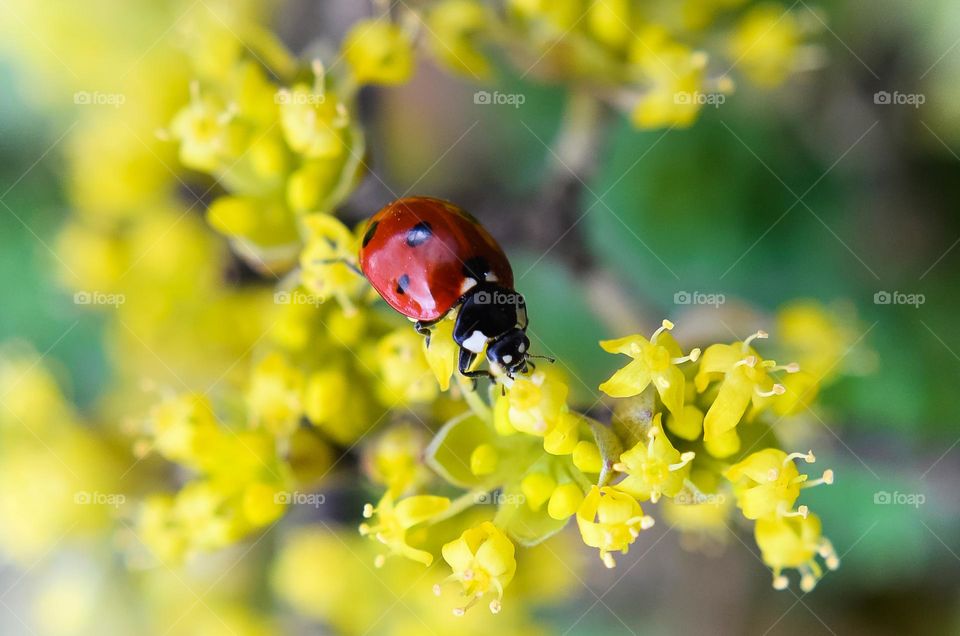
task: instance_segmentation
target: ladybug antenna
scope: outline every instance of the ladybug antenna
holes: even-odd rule
[[[342,264],[358,275],[364,277],[363,273],[357,265],[352,261],[346,258],[340,257],[342,258],[319,259],[313,263],[324,265]]]
[[[540,355],[531,355],[533,354],[527,356],[529,357],[527,358],[542,359],[546,360],[552,364],[556,362],[556,359],[552,357],[548,356]]]

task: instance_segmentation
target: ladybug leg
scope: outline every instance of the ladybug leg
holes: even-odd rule
[[[493,374],[484,369],[479,369],[471,371],[470,368],[478,355],[462,347],[459,355],[458,367],[460,374],[468,378],[474,379],[478,377],[486,377],[492,380],[494,379]]]
[[[430,343],[431,331],[431,327],[438,321],[417,321],[414,326],[414,327],[418,334],[426,338],[427,347]]]

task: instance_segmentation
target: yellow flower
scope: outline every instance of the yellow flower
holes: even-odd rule
[[[649,441],[645,444],[641,442],[619,456],[621,461],[613,466],[614,470],[628,475],[614,487],[643,501],[649,499],[655,504],[663,494],[669,497],[675,496],[683,489],[690,470],[690,463],[696,455],[692,452],[681,453],[675,449],[664,432],[661,423],[662,414],[657,413],[648,432]]]
[[[375,438],[373,442],[365,447],[363,453],[363,466],[367,474],[374,482],[387,486],[389,491],[398,496],[420,483],[428,480],[429,472],[420,460],[428,442],[422,426],[408,423],[401,423],[390,427]]]
[[[669,332],[673,327],[673,323],[665,319],[661,325],[648,340],[638,334],[614,340],[600,342],[601,347],[608,352],[628,355],[633,359],[629,364],[618,371],[598,388],[608,395],[620,398],[638,395],[652,382],[669,411],[676,414],[682,413],[685,389],[685,378],[682,371],[676,365],[686,361],[697,361],[701,350],[694,348],[688,356],[683,356],[679,346]]]
[[[631,496],[610,487],[592,486],[590,491],[583,500],[577,512],[577,522],[584,544],[600,549],[600,558],[608,568],[615,567],[615,562],[610,552],[618,550],[626,554],[630,546],[639,535],[640,531],[652,527],[654,521],[650,516],[645,516],[639,503]]]
[[[729,44],[729,54],[735,62],[753,82],[759,85],[769,87],[778,85],[794,70],[802,41],[802,27],[797,15],[778,4],[764,4],[754,8],[740,20]]]
[[[275,353],[263,359],[254,370],[247,396],[247,401],[254,424],[263,427],[278,437],[289,437],[297,427],[303,411],[302,397],[304,381],[303,374],[297,369],[289,365],[281,354]]]
[[[496,598],[490,600],[489,608],[492,613],[500,613],[504,590],[511,581],[516,571],[515,546],[504,533],[490,522],[483,522],[479,526],[467,530],[457,539],[444,545],[441,552],[444,559],[450,566],[453,572],[446,580],[459,582],[462,586],[463,596],[469,600],[465,606],[454,610],[455,615],[461,616],[473,605],[487,594],[495,594]],[[440,583],[434,586],[434,594],[440,595]]]
[[[647,129],[671,126],[684,127],[691,125],[702,107],[706,96],[704,83],[707,55],[671,40],[665,29],[661,27],[649,27],[636,37],[632,50],[632,62],[644,87],[644,93],[637,102],[631,114],[632,123],[639,128]]]
[[[334,296],[345,310],[355,314],[351,297],[359,293],[365,284],[364,279],[346,264],[354,262],[358,246],[355,235],[340,221],[330,214],[318,213],[303,217],[303,223],[308,233],[307,243],[300,255],[301,277],[303,285],[310,293],[318,295],[321,301]]]
[[[170,125],[170,135],[180,143],[179,156],[181,163],[185,166],[209,173],[214,173],[231,159],[239,156],[243,149],[243,134],[235,122],[236,113],[235,106],[226,105],[216,97],[209,95],[200,96],[199,86],[196,82],[191,85],[192,97],[191,102],[176,115]]]
[[[458,348],[453,338],[453,330],[455,322],[456,312],[450,312],[450,314],[432,326],[429,338],[425,338],[423,346],[427,361],[437,380],[441,391],[447,391],[450,385],[450,381],[457,364]]]
[[[824,573],[816,558],[819,554],[829,570],[835,570],[839,565],[839,559],[830,541],[822,536],[821,521],[814,513],[804,517],[771,517],[758,520],[755,527],[755,538],[764,562],[773,570],[773,585],[775,589],[786,589],[789,584],[787,577],[782,573],[785,568],[797,569],[801,575],[800,588],[805,592],[811,591]]]
[[[381,19],[367,19],[356,22],[347,34],[343,44],[343,54],[359,83],[392,85],[404,83],[412,76],[414,68],[414,51],[409,35],[397,25]]]
[[[284,137],[292,149],[308,158],[336,158],[346,152],[350,138],[350,114],[345,104],[337,99],[336,95],[322,87],[322,80],[318,80],[318,86],[312,88],[305,84],[297,84],[290,90],[281,90],[276,97],[280,107],[280,122]]]
[[[844,370],[841,362],[847,359],[852,345],[856,342],[858,335],[852,310],[841,307],[836,309],[828,308],[819,302],[811,300],[798,300],[785,305],[777,312],[777,339],[799,364],[803,371],[809,373],[820,382],[828,382]]]
[[[423,350],[422,337],[409,327],[405,326],[393,331],[380,340],[376,347],[381,385],[381,399],[387,404],[428,403],[438,396],[438,387]]]
[[[833,471],[828,469],[819,480],[808,481],[808,475],[799,473],[794,460],[803,459],[808,463],[813,463],[815,458],[812,452],[788,454],[778,449],[768,448],[754,453],[725,471],[724,476],[734,484],[734,493],[738,505],[747,519],[758,519],[771,516],[806,516],[808,511],[806,506],[800,506],[797,511],[791,510],[802,488],[825,483],[830,485],[833,481]]]
[[[530,376],[518,376],[505,393],[498,398],[495,416],[498,430],[515,430],[541,437],[549,434],[557,424],[566,410],[566,400],[568,392],[568,386],[561,378],[559,373],[549,368],[535,370]]]
[[[429,44],[431,52],[437,60],[453,71],[476,78],[486,78],[490,73],[490,64],[478,46],[477,38],[488,26],[489,18],[486,7],[475,0],[445,0],[432,8],[427,15],[427,24],[430,37]]]
[[[200,470],[209,462],[209,452],[215,443],[220,433],[213,410],[208,398],[200,394],[186,394],[163,401],[152,410],[150,418],[154,444],[158,452],[167,459]]]
[[[433,556],[429,552],[414,548],[407,543],[407,531],[417,525],[431,520],[445,512],[450,506],[450,499],[443,497],[423,495],[407,497],[394,504],[394,496],[388,490],[375,508],[370,504],[366,504],[363,511],[363,517],[369,519],[377,515],[377,523],[373,525],[365,522],[358,527],[362,536],[371,535],[387,547],[389,553],[405,557],[428,566],[433,562]],[[374,564],[378,567],[382,567],[387,555],[382,554],[377,556]]]
[[[768,406],[772,397],[783,394],[785,390],[782,384],[775,383],[769,372],[777,370],[797,372],[796,365],[777,366],[776,362],[762,359],[750,346],[753,340],[768,337],[765,332],[759,331],[743,341],[729,345],[719,344],[711,345],[704,353],[695,381],[697,391],[703,393],[712,381],[722,380],[719,391],[703,421],[705,440],[712,440],[735,428],[751,403],[755,413]]]

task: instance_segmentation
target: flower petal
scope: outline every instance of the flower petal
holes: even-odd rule
[[[599,389],[611,397],[620,398],[635,396],[642,392],[649,384],[651,380],[651,375],[644,360],[640,359],[632,361],[626,366],[617,371],[610,379],[600,385]]]

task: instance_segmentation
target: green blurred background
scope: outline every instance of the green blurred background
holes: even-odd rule
[[[577,601],[543,618],[559,632],[587,633],[885,633],[960,634],[960,418],[957,406],[960,291],[960,84],[960,5],[946,0],[913,2],[818,2],[829,26],[820,38],[827,62],[774,92],[756,92],[745,85],[688,130],[637,132],[624,120],[612,117],[586,183],[573,186],[576,225],[537,221],[540,187],[556,169],[545,146],[557,131],[566,94],[506,73],[501,90],[526,95],[522,107],[474,105],[475,86],[451,78],[425,63],[410,86],[364,96],[376,170],[383,182],[370,179],[348,205],[348,217],[358,221],[388,190],[449,196],[485,220],[510,253],[531,309],[532,333],[552,355],[570,362],[583,400],[615,363],[594,344],[617,328],[639,328],[667,315],[679,323],[688,308],[673,303],[678,291],[725,294],[725,306],[696,308],[695,321],[736,324],[734,315],[764,316],[786,301],[800,297],[853,303],[863,326],[863,345],[874,353],[861,375],[828,387],[815,424],[839,481],[810,496],[844,563],[808,596],[774,592],[750,542],[732,541],[723,556],[708,560],[686,553],[659,527],[641,538],[621,573],[588,572]],[[0,231],[0,339],[23,338],[58,362],[79,405],[91,405],[110,376],[97,317],[79,310],[57,284],[50,246],[66,213],[59,142],[72,123],[68,112],[53,118],[32,108],[31,79],[9,62],[0,67]],[[293,3],[282,10],[281,33],[294,43],[303,38],[304,15],[326,15],[323,28],[335,33],[362,11],[347,2]],[[926,498],[921,506],[875,504],[877,492],[919,493]],[[924,295],[922,306],[875,304],[875,294],[885,291]],[[922,106],[875,103],[877,91],[924,95]]]

